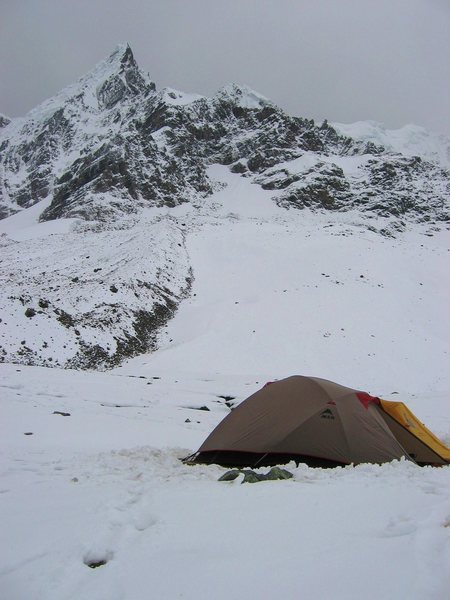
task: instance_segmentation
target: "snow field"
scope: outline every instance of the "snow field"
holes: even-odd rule
[[[9,424],[2,432],[3,446],[0,509],[3,515],[0,587],[5,598],[121,600],[148,598],[246,598],[253,594],[263,598],[313,596],[320,598],[443,598],[450,582],[450,513],[448,468],[420,468],[406,462],[325,470],[287,465],[294,474],[294,480],[241,485],[241,478],[229,484],[215,481],[226,470],[216,466],[184,466],[178,459],[199,446],[211,429],[229,411],[217,396],[237,393],[237,402],[257,388],[256,382],[238,376],[204,380],[185,377],[175,380],[160,374],[154,379],[8,365],[1,365],[2,424]],[[105,565],[92,569],[86,563],[106,561]],[[187,406],[208,406],[211,411],[193,410]],[[53,414],[54,409],[71,415]]]

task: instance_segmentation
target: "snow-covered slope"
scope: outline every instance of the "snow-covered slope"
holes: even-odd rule
[[[381,236],[376,232],[388,230],[392,220],[377,218],[362,220],[356,211],[340,213],[288,211],[272,201],[273,193],[219,165],[208,169],[208,177],[218,191],[202,204],[185,204],[173,209],[157,208],[142,210],[139,217],[121,218],[111,228],[68,218],[37,223],[38,204],[1,222],[0,300],[2,307],[0,343],[5,361],[52,366],[78,367],[111,366],[156,345],[156,332],[174,313],[181,300],[191,293],[191,300],[180,305],[183,315],[193,301],[191,283],[201,277],[202,257],[207,258],[208,275],[204,277],[205,291],[195,298],[193,315],[187,313],[188,333],[177,334],[172,344],[180,345],[180,361],[186,361],[183,344],[186,334],[204,341],[197,351],[190,350],[187,359],[193,365],[219,353],[220,370],[234,369],[234,361],[248,363],[248,372],[258,371],[261,347],[273,354],[273,370],[287,372],[300,363],[313,372],[324,368],[315,358],[329,356],[326,366],[332,379],[336,374],[331,367],[334,355],[343,351],[348,354],[350,373],[357,363],[370,373],[377,365],[399,377],[395,359],[399,342],[408,353],[408,362],[401,363],[413,379],[430,360],[436,369],[428,384],[433,387],[446,371],[446,317],[448,305],[448,244],[446,232],[414,225],[396,237]],[[217,297],[215,322],[207,316],[209,306],[197,305],[210,285]],[[240,335],[227,341],[231,363],[224,361],[222,347],[232,320],[235,324],[231,331]],[[293,329],[301,343],[283,344],[284,335]],[[347,157],[341,160],[348,172],[359,159]],[[307,156],[297,161],[297,170],[307,165]],[[227,285],[232,287],[234,300],[229,304]],[[236,263],[242,263],[240,275],[234,276]],[[242,357],[233,350],[235,346],[245,350]]]
[[[450,390],[450,374],[447,367],[450,354],[450,323],[447,317],[450,295],[448,231],[429,235],[417,225],[397,238],[387,238],[367,229],[354,213],[333,214],[282,210],[271,202],[271,193],[231,173],[224,167],[217,166],[209,169],[209,176],[228,185],[213,196],[216,210],[203,218],[203,225],[187,237],[187,251],[193,264],[194,284],[191,296],[181,304],[165,335],[163,331],[159,338],[160,351],[149,362],[155,370],[174,369],[223,373],[267,374],[265,364],[273,375],[283,377],[298,371],[339,381],[351,387],[377,388],[381,374],[386,390],[404,392]],[[142,365],[143,361],[138,357],[131,364]]]
[[[69,219],[33,224],[0,236],[2,260],[0,264],[2,315],[0,345],[4,360],[27,364],[88,368],[98,365],[111,366],[128,356],[145,351],[154,346],[154,332],[172,316],[179,301],[189,291],[192,275],[184,244],[183,228],[176,218],[151,211],[142,215],[138,223],[135,219],[122,220],[120,229],[95,231]],[[4,222],[8,226],[23,215],[18,214]]]

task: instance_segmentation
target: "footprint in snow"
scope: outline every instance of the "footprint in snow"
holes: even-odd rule
[[[114,554],[111,550],[97,546],[91,549],[84,555],[83,560],[84,564],[89,567],[93,569],[102,566],[106,565],[114,556]]]
[[[412,534],[417,530],[417,526],[409,519],[405,517],[397,520],[390,520],[387,525],[385,529],[382,533],[382,537],[399,537]]]
[[[113,528],[123,528],[130,524],[138,531],[143,531],[154,525],[159,521],[151,510],[146,501],[137,495],[133,495],[123,503],[110,508],[108,512],[108,521]]]
[[[155,525],[158,521],[154,514],[142,507],[141,510],[135,512],[132,520],[135,527],[137,531],[144,531],[149,528]]]

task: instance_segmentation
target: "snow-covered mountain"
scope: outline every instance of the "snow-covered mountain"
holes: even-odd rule
[[[214,177],[214,165],[223,165],[236,180],[246,180],[283,210],[279,214],[291,220],[286,209],[309,209],[341,214],[371,230],[390,236],[416,222],[430,232],[448,223],[449,172],[427,133],[413,128],[400,135],[393,132],[376,133],[374,125],[336,126],[288,115],[269,100],[244,86],[228,85],[211,98],[165,89],[160,91],[138,67],[128,44],[120,46],[91,72],[22,118],[1,121],[0,139],[0,242],[2,249],[0,306],[2,311],[0,350],[3,360],[70,367],[112,366],[155,345],[155,331],[171,317],[180,301],[189,293],[193,275],[186,245],[186,234],[198,227],[216,211],[215,194],[229,182],[226,177]]]
[[[250,177],[256,176],[270,189],[283,190],[282,201],[295,207],[316,206],[342,211],[354,207],[379,214],[430,221],[447,219],[445,208],[449,196],[448,175],[439,166],[440,153],[431,147],[436,140],[419,128],[404,129],[401,133],[384,131],[371,124],[333,128],[325,122],[319,125],[310,120],[290,116],[262,96],[244,86],[228,85],[211,98],[185,94],[167,89],[158,92],[146,75],[139,70],[129,46],[119,46],[114,53],[77,82],[32,111],[24,119],[15,119],[3,129],[0,140],[1,171],[0,198],[2,216],[8,215],[45,199],[50,203],[39,218],[44,221],[64,217],[81,217],[87,220],[110,221],[120,215],[134,213],[144,206],[171,206],[210,194],[213,189],[205,171],[213,163],[228,164],[231,170]]]

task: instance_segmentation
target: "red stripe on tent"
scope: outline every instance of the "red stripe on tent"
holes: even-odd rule
[[[380,399],[377,397],[372,396],[365,392],[356,392],[356,395],[362,404],[367,410],[370,403],[373,403],[379,405],[380,405]]]

